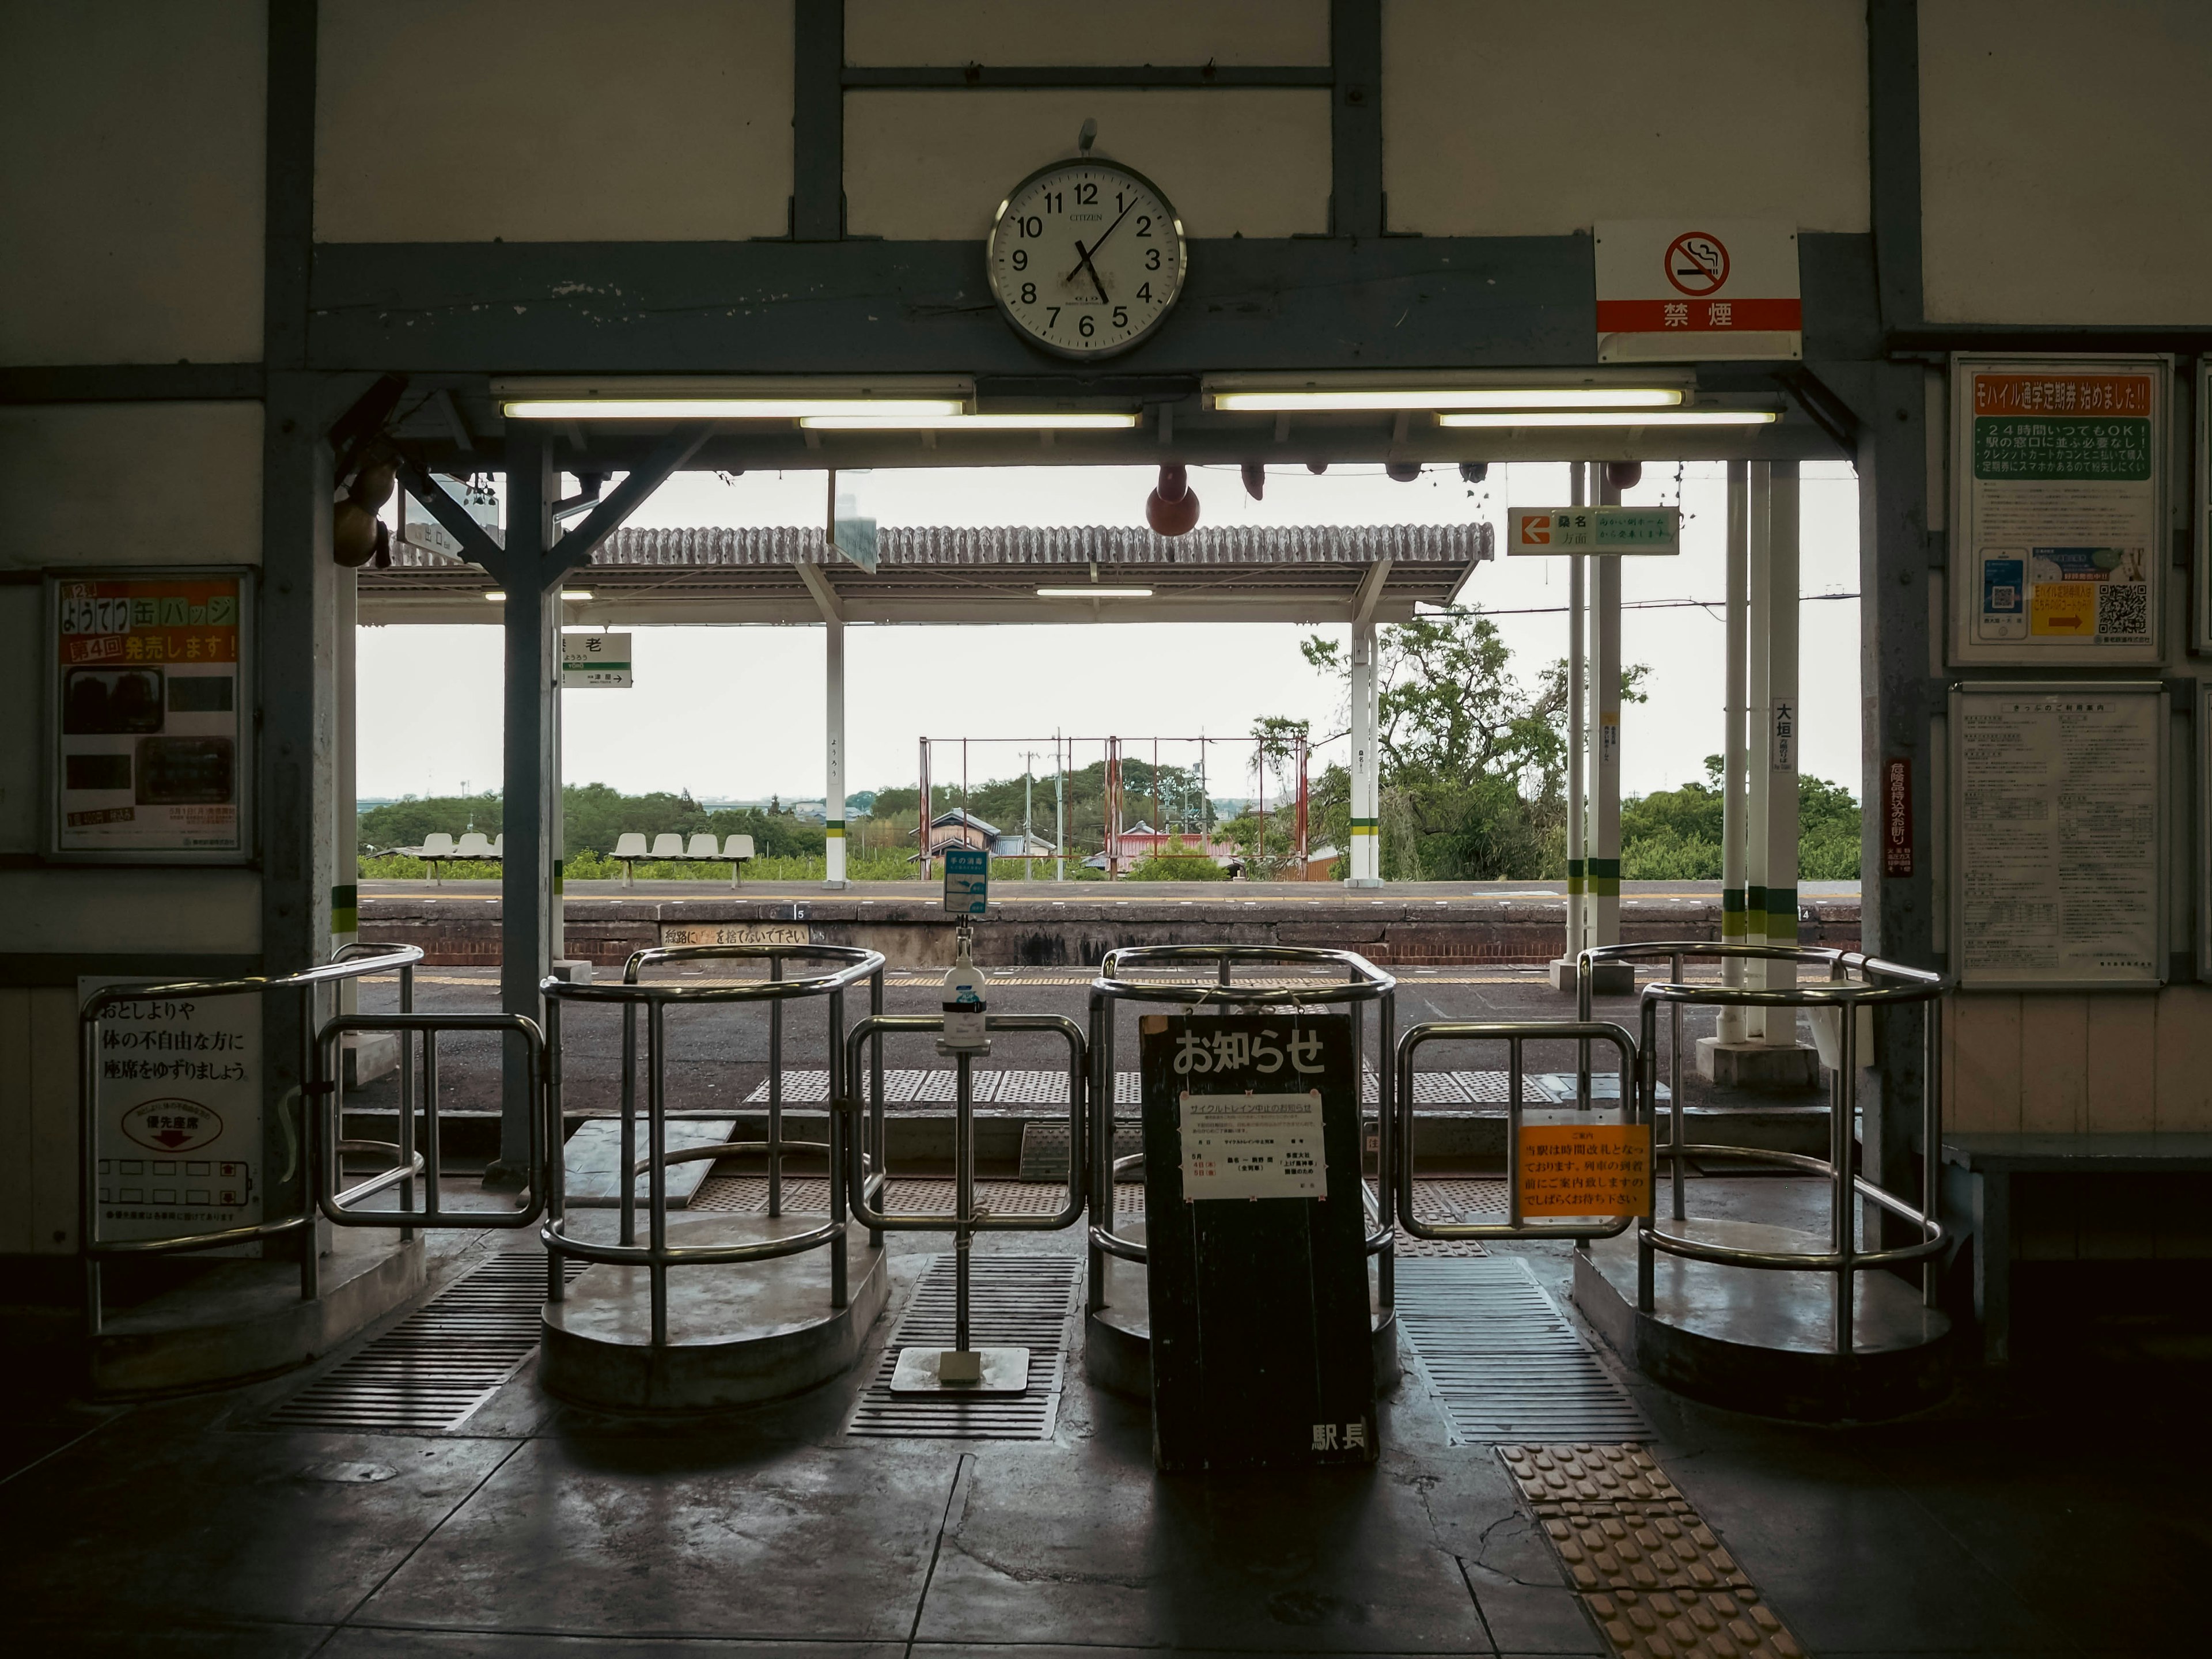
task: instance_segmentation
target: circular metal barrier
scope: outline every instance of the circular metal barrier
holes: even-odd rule
[[[549,977],[539,987],[546,998],[550,1123],[562,1124],[561,1010],[569,1003],[616,1004],[623,1009],[619,1194],[621,1242],[606,1243],[574,1238],[566,1232],[564,1159],[557,1139],[549,1153],[548,1214],[540,1236],[551,1256],[647,1267],[651,1292],[652,1345],[667,1345],[667,1273],[669,1267],[767,1260],[828,1247],[831,1255],[830,1307],[842,1310],[847,1302],[847,1218],[842,1182],[835,1178],[844,1159],[840,1115],[830,1106],[827,1142],[788,1140],[781,1133],[783,1004],[817,997],[825,1000],[830,1103],[842,1096],[846,991],[864,980],[871,982],[872,1007],[881,1012],[884,957],[871,949],[809,944],[712,945],[645,950],[629,957],[621,982],[579,984]],[[664,1017],[670,1006],[767,1003],[770,1019],[769,1139],[668,1150]],[[673,1164],[760,1152],[769,1158],[769,1215],[781,1214],[781,1161],[793,1151],[820,1153],[831,1174],[829,1218],[820,1226],[775,1238],[720,1245],[670,1246],[666,1170]],[[765,960],[769,976],[758,981],[704,986],[640,982],[641,969],[665,963]],[[639,1008],[646,1014],[646,1150],[639,1156],[636,1138]],[[647,1241],[636,1241],[635,1184],[638,1174],[647,1174]],[[831,970],[786,979],[785,965],[793,962],[832,963]],[[562,1300],[563,1276],[557,1270],[550,1277],[551,1300]]]
[[[1091,1066],[1089,1310],[1103,1307],[1106,1255],[1142,1263],[1148,1260],[1146,1244],[1114,1231],[1114,1184],[1121,1172],[1143,1166],[1143,1154],[1114,1156],[1115,1091],[1114,1013],[1121,1000],[1232,1010],[1345,1006],[1352,1006],[1356,1095],[1364,1095],[1364,1004],[1376,1004],[1378,1176],[1374,1188],[1360,1183],[1369,1224],[1366,1251],[1378,1257],[1378,1287],[1383,1309],[1394,1306],[1394,1206],[1391,1183],[1394,1124],[1395,978],[1354,952],[1310,947],[1223,945],[1175,945],[1124,948],[1108,952],[1091,987],[1089,1019]],[[1297,967],[1341,969],[1346,979],[1294,984],[1237,984],[1232,972],[1238,967]],[[1122,976],[1130,969],[1213,965],[1216,981],[1130,980]]]
[[[1939,1300],[1937,1256],[1947,1239],[1936,1212],[1941,1186],[1941,1041],[1944,976],[1858,953],[1822,947],[1736,945],[1686,940],[1588,948],[1578,956],[1577,979],[1581,1018],[1589,1019],[1593,963],[1668,958],[1671,978],[1646,985],[1640,994],[1639,1093],[1644,1121],[1656,1123],[1656,1016],[1662,1003],[1671,1010],[1674,1054],[1668,1139],[1654,1146],[1654,1156],[1671,1165],[1671,1221],[1686,1221],[1683,1162],[1690,1153],[1774,1165],[1823,1176],[1830,1182],[1830,1243],[1826,1250],[1757,1249],[1670,1232],[1658,1216],[1656,1187],[1652,1213],[1638,1227],[1638,1306],[1647,1315],[1655,1308],[1655,1251],[1722,1265],[1766,1270],[1822,1272],[1835,1275],[1834,1350],[1841,1355],[1851,1352],[1855,1274],[1869,1268],[1921,1261],[1924,1304],[1933,1309]],[[1815,1020],[1832,1020],[1837,1058],[1831,1097],[1830,1152],[1826,1158],[1773,1149],[1685,1143],[1680,1070],[1680,1009],[1689,1006],[1808,1009]],[[1921,1091],[1922,1195],[1918,1206],[1856,1171],[1855,1156],[1860,1011],[1910,1006],[1923,1009]],[[1682,966],[1690,958],[1771,962],[1826,969],[1824,981],[1766,987],[1687,981]],[[1871,1249],[1857,1248],[1859,1202],[1869,1202],[1919,1232],[1916,1243]]]

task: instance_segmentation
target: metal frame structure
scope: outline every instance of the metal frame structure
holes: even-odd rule
[[[1835,1276],[1834,1349],[1841,1356],[1852,1352],[1854,1273],[1917,1261],[1923,1264],[1923,1300],[1931,1310],[1939,1304],[1939,1255],[1948,1236],[1938,1215],[1942,1182],[1942,999],[1951,988],[1946,976],[1854,952],[1808,946],[1729,945],[1683,940],[1584,950],[1578,957],[1579,1012],[1587,1021],[1590,1003],[1589,971],[1595,962],[1670,958],[1674,979],[1646,985],[1640,994],[1641,1061],[1637,1084],[1645,1121],[1656,1121],[1656,1014],[1662,1002],[1672,1010],[1676,1054],[1668,1140],[1653,1147],[1671,1164],[1671,1219],[1686,1220],[1682,1161],[1686,1156],[1678,1057],[1681,1006],[1809,1009],[1838,1020],[1838,1056],[1831,1099],[1830,1153],[1826,1159],[1779,1150],[1700,1144],[1699,1155],[1759,1163],[1825,1176],[1831,1182],[1831,1243],[1826,1251],[1759,1250],[1699,1240],[1663,1230],[1654,1210],[1638,1231],[1638,1308],[1648,1315],[1655,1310],[1655,1251],[1721,1265],[1765,1270],[1826,1272]],[[1914,1004],[1923,1005],[1921,1208],[1887,1189],[1878,1168],[1873,1180],[1858,1173],[1854,1154],[1858,1101],[1858,1012]],[[1680,977],[1684,958],[1734,957],[1828,969],[1828,981],[1764,988],[1686,982]],[[1860,1202],[1869,1202],[1921,1235],[1911,1243],[1863,1251],[1857,1243]]]
[[[565,1298],[562,1258],[647,1267],[650,1286],[652,1345],[668,1346],[667,1276],[669,1267],[775,1259],[829,1246],[831,1261],[830,1308],[842,1309],[848,1301],[846,1217],[842,1189],[833,1176],[842,1163],[840,1117],[830,1112],[828,1142],[787,1142],[781,1133],[782,1004],[816,996],[827,999],[830,1097],[839,1097],[845,1043],[844,994],[862,980],[871,981],[873,1010],[881,1011],[884,956],[862,948],[809,944],[718,945],[648,949],[631,955],[620,983],[577,983],[548,976],[540,988],[547,1008],[548,1118],[561,1121],[562,1056],[559,1014],[563,1003],[606,1003],[623,1006],[624,1024],[620,1173],[621,1242],[611,1245],[570,1237],[565,1231],[564,1158],[557,1149],[548,1158],[548,1212],[539,1234],[549,1252],[549,1300]],[[669,1152],[666,1144],[664,1021],[667,1006],[768,1002],[770,1014],[770,1130],[766,1141],[732,1141]],[[782,1159],[792,1150],[819,1152],[832,1172],[830,1217],[823,1225],[781,1237],[725,1245],[669,1246],[666,1169],[676,1163],[765,1152],[769,1163],[769,1217],[780,1217]],[[765,960],[769,976],[756,983],[694,987],[641,983],[641,969],[671,962]],[[640,1159],[635,1144],[637,1045],[635,1012],[641,1005],[647,1013],[647,1152]],[[648,1175],[648,1242],[636,1243],[635,1182],[641,1172]],[[844,964],[830,972],[785,980],[782,965],[792,959]],[[881,1121],[878,1116],[872,1154],[880,1159]],[[881,1093],[879,1050],[876,1060],[878,1098]]]
[[[875,1057],[867,1106],[870,1124],[865,1134],[859,1119],[863,1102],[853,1091],[832,1091],[832,1116],[844,1118],[845,1160],[841,1171],[832,1170],[833,1193],[842,1184],[844,1201],[877,1240],[887,1231],[951,1231],[956,1236],[956,1348],[969,1350],[970,1260],[973,1237],[982,1231],[1045,1231],[1065,1230],[1083,1218],[1086,1198],[1085,1128],[1088,1052],[1082,1026],[1061,1015],[987,1015],[986,1032],[1054,1031],[1066,1036],[1070,1052],[1068,1195],[1063,1208],[1050,1215],[991,1216],[975,1205],[973,1119],[972,1052],[955,1051],[957,1071],[954,1150],[955,1208],[951,1213],[884,1212],[873,1202],[884,1190],[889,1171],[883,1158],[884,1104],[881,1054],[884,1037],[902,1033],[942,1034],[943,1016],[890,1017],[877,1013],[858,1021],[846,1035],[842,1077],[848,1081],[857,1076],[861,1044],[872,1042]]]
[[[1432,1240],[1538,1238],[1586,1240],[1618,1236],[1639,1218],[1632,1213],[1595,1225],[1578,1221],[1528,1224],[1523,1217],[1520,1179],[1520,1136],[1525,1110],[1523,1047],[1528,1041],[1581,1039],[1580,1103],[1589,1109],[1588,1049],[1591,1041],[1612,1042],[1620,1056],[1620,1105],[1625,1123],[1650,1125],[1649,1112],[1638,1115],[1639,1097],[1632,1082],[1638,1074],[1639,1051],[1635,1039],[1623,1027],[1585,1018],[1577,1021],[1486,1022],[1439,1021],[1409,1027],[1399,1041],[1395,1056],[1399,1126],[1394,1140],[1397,1153],[1388,1178],[1396,1185],[1401,1224],[1413,1237]],[[1510,1057],[1507,1142],[1508,1222],[1504,1223],[1433,1223],[1420,1219],[1414,1206],[1414,1061],[1419,1048],[1431,1042],[1505,1042]]]
[[[1088,1309],[1094,1313],[1103,1306],[1106,1255],[1140,1263],[1149,1260],[1146,1245],[1114,1232],[1114,1188],[1121,1170],[1142,1166],[1142,1153],[1118,1158],[1113,1154],[1115,1122],[1114,1019],[1122,1000],[1237,1010],[1352,1005],[1356,1096],[1364,1096],[1364,1020],[1358,1005],[1377,1004],[1377,1177],[1372,1191],[1361,1182],[1371,1228],[1366,1238],[1367,1254],[1378,1256],[1378,1291],[1384,1312],[1395,1309],[1395,1197],[1389,1172],[1393,1168],[1396,979],[1354,952],[1310,947],[1176,945],[1121,948],[1107,953],[1091,988],[1089,1012],[1091,1090]],[[1341,968],[1348,981],[1295,986],[1235,985],[1231,972],[1237,964]],[[1193,963],[1216,964],[1217,982],[1129,981],[1120,976],[1127,969]]]
[[[104,1012],[114,1005],[152,1000],[299,992],[298,1020],[303,1040],[301,1055],[301,1139],[309,1169],[326,1161],[333,1170],[345,1146],[337,1146],[334,1126],[326,1127],[326,1115],[304,1104],[335,1092],[336,1085],[321,1077],[322,1042],[315,1023],[322,988],[395,969],[400,972],[403,1009],[411,1009],[412,970],[424,955],[419,947],[401,945],[356,945],[342,947],[329,963],[275,978],[247,977],[107,987],[86,998],[79,1012],[79,1251],[85,1270],[85,1322],[88,1337],[97,1337],[102,1329],[101,1265],[106,1258],[183,1253],[252,1243],[307,1229],[319,1211],[313,1188],[296,1213],[241,1226],[161,1239],[102,1241],[98,1235],[98,1176],[100,1125],[98,1103],[100,1028]],[[319,1257],[311,1236],[301,1249],[301,1297],[311,1301],[319,1293]],[[386,1173],[340,1196],[341,1203],[367,1195],[404,1177]],[[319,1136],[329,1132],[335,1148],[325,1161],[314,1146]],[[359,1150],[403,1150],[377,1143],[359,1143]],[[276,1110],[283,1111],[288,1096],[278,1098]]]

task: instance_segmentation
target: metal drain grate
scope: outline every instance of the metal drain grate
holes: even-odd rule
[[[1620,1442],[1651,1439],[1654,1432],[1634,1402],[1604,1367],[1517,1256],[1492,1256],[1483,1260],[1418,1259],[1403,1261],[1397,1273],[1395,1303],[1399,1322],[1446,1413],[1455,1442]]]
[[[448,1285],[432,1301],[278,1407],[264,1419],[264,1427],[429,1432],[456,1431],[526,1364],[538,1346],[547,1280],[544,1256],[533,1251],[495,1255]],[[564,1264],[571,1280],[588,1264],[573,1260]]]
[[[894,1396],[888,1388],[902,1347],[949,1347],[955,1339],[957,1285],[953,1255],[937,1256],[919,1282],[882,1358],[878,1376],[860,1399],[847,1433],[865,1437],[1043,1440],[1053,1435],[1062,1388],[1066,1327],[1082,1262],[1073,1256],[978,1255],[970,1263],[970,1341],[977,1346],[1027,1346],[1031,1355],[1029,1387],[1024,1394],[963,1399],[940,1395]]]

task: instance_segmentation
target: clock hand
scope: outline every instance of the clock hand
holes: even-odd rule
[[[1088,270],[1103,303],[1110,303],[1103,283],[1080,240],[1074,243],[1079,258],[1077,270]],[[1069,280],[1073,280],[1074,272],[1069,273]]]
[[[1085,252],[1079,241],[1077,245],[1080,258],[1077,267],[1071,270],[1063,280],[1069,283],[1073,282],[1077,273],[1114,231],[1136,204],[1136,199],[1133,198],[1106,231],[1093,243],[1088,252]],[[1104,298],[1102,288],[1102,298]]]

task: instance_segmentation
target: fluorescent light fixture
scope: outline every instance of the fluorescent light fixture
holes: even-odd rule
[[[934,430],[1121,430],[1137,427],[1140,417],[1133,413],[1045,412],[1030,413],[970,413],[895,410],[878,406],[858,412],[811,415],[800,418],[802,428],[818,430],[920,429]]]
[[[589,590],[564,590],[561,593],[562,600],[574,602],[589,601],[594,597]],[[484,598],[489,602],[504,603],[508,596],[504,591],[494,590],[486,592]]]
[[[1146,599],[1152,597],[1153,590],[1147,586],[1080,586],[1038,587],[1036,592],[1039,599]]]
[[[1447,428],[1498,428],[1582,427],[1724,427],[1768,424],[1779,420],[1778,413],[1770,410],[1711,409],[1655,410],[1647,414],[1580,409],[1573,410],[1480,411],[1442,414],[1437,424]]]
[[[501,411],[507,418],[551,421],[624,421],[761,420],[860,414],[883,418],[958,415],[963,402],[952,398],[887,398],[879,399],[795,395],[753,397],[679,396],[517,398],[501,403]]]
[[[1685,393],[1679,388],[1649,386],[1411,386],[1373,389],[1347,388],[1222,391],[1214,394],[1215,409],[1233,411],[1288,412],[1430,411],[1492,410],[1594,410],[1670,408],[1680,405]]]

